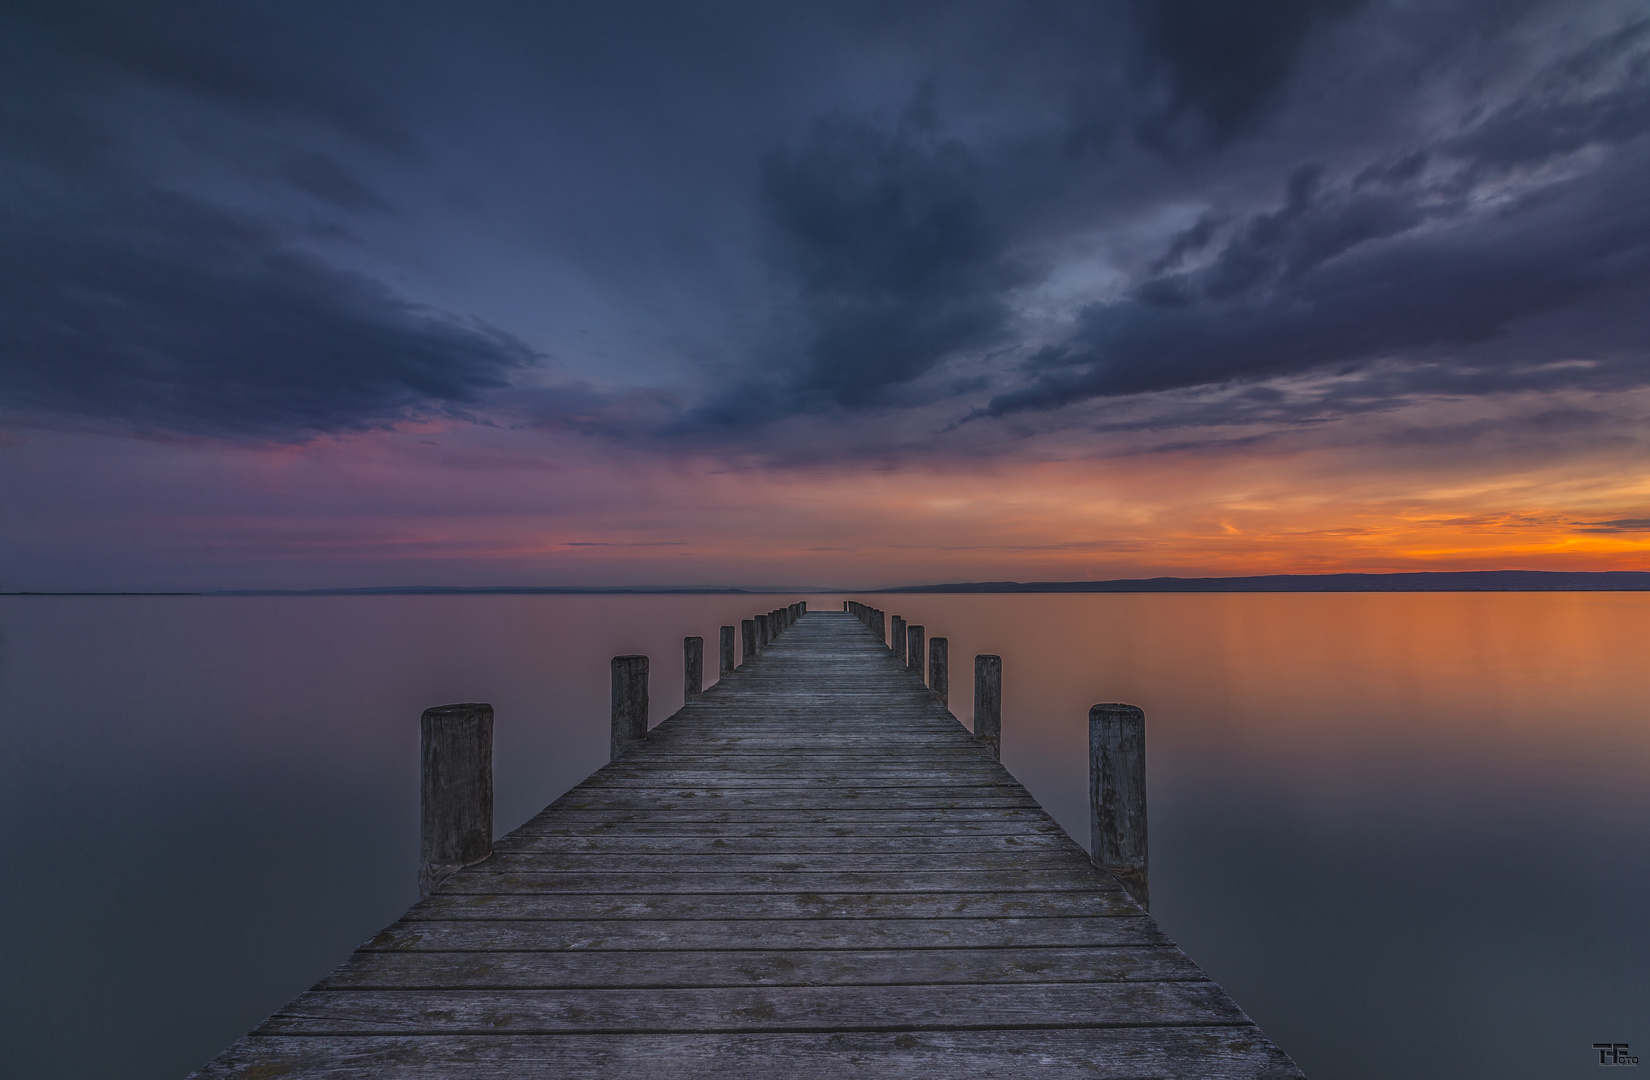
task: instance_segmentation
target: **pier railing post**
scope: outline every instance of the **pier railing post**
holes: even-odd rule
[[[906,662],[907,637],[904,617],[895,614],[891,620],[892,634],[887,643],[903,666]]]
[[[1144,712],[1136,706],[1118,703],[1094,704],[1089,715],[1091,829],[1092,860],[1112,874],[1141,906],[1149,910],[1148,861]]]
[[[689,698],[701,694],[703,690],[703,638],[698,636],[689,636],[684,638],[684,697]]]
[[[736,665],[736,628],[731,625],[720,626],[719,637],[719,676],[725,676],[732,672]]]
[[[919,624],[907,626],[907,647],[906,651],[907,661],[906,666],[908,670],[915,672],[920,680],[924,674],[924,627]]]
[[[944,637],[934,637],[929,640],[929,676],[928,683],[930,690],[945,707],[949,706],[948,650],[948,639]]]
[[[741,623],[743,651],[741,664],[748,664],[759,651],[759,641],[756,621],[752,619],[743,619]]]
[[[758,650],[765,648],[773,641],[770,616],[764,614],[757,614],[755,618],[758,635]]]
[[[999,655],[981,654],[975,656],[974,675],[974,700],[973,729],[975,738],[986,746],[994,757],[1000,759],[1001,694],[1002,663]]]
[[[886,613],[880,609],[875,609],[873,613],[874,619],[874,624],[872,628],[881,643],[887,644],[887,637]]]
[[[630,743],[645,739],[647,730],[649,661],[646,655],[627,655],[611,658],[611,730],[610,759],[616,759]]]
[[[490,857],[493,825],[493,782],[492,753],[494,710],[488,703],[464,703],[425,709],[420,722],[421,780],[421,863],[418,875],[419,895],[426,896],[456,871]]]

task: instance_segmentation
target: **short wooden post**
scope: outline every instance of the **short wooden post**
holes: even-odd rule
[[[719,675],[724,676],[732,672],[736,665],[736,628],[731,625],[720,626],[719,641]]]
[[[948,706],[948,639],[944,637],[934,637],[929,640],[929,675],[928,684],[931,691],[938,699],[942,705]]]
[[[698,636],[689,636],[684,638],[684,697],[690,698],[703,692],[703,638]]]
[[[887,637],[886,613],[880,609],[873,609],[872,614],[873,619],[872,628],[879,641],[886,645]]]
[[[772,643],[773,639],[769,616],[765,614],[759,614],[755,616],[758,633],[758,645],[759,649],[765,648]]]
[[[919,624],[907,626],[907,669],[916,673],[920,680],[924,674],[924,627]]]
[[[645,739],[648,719],[648,692],[649,658],[644,655],[627,655],[611,658],[611,728],[610,759],[616,759],[630,743]]]
[[[905,619],[899,615],[894,615],[891,620],[892,634],[888,644],[902,665],[906,664],[906,657],[907,637],[905,631]]]
[[[742,664],[748,664],[759,651],[759,640],[756,621],[752,619],[743,619],[741,623],[743,645]]]
[[[464,703],[425,709],[420,722],[421,778],[421,862],[418,874],[419,895],[426,896],[458,870],[490,857],[493,825],[493,780],[492,753],[494,710],[489,703]]]
[[[975,657],[974,703],[973,726],[974,736],[988,748],[994,758],[1000,758],[1001,690],[1002,663],[999,655],[981,654]]]
[[[1091,822],[1091,857],[1095,863],[1112,874],[1144,909],[1149,907],[1145,739],[1144,712],[1131,704],[1109,703],[1093,705],[1089,717]]]

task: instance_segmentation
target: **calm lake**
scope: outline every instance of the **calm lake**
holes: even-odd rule
[[[1081,842],[1086,843],[1086,715],[1095,701],[1130,701],[1148,712],[1153,914],[1315,1080],[1593,1077],[1601,1041],[1650,1048],[1650,593],[1486,594],[854,595],[950,639],[953,711],[969,724],[973,654],[1004,657],[1003,762]],[[608,657],[649,653],[654,723],[680,707],[681,637],[704,635],[713,679],[717,627],[794,599],[785,596],[621,596],[0,598],[0,1057],[6,1077],[175,1078],[202,1064],[416,902],[418,715],[427,705],[484,700],[496,705],[497,829],[510,830],[607,760]],[[813,609],[840,609],[842,596],[809,596]]]

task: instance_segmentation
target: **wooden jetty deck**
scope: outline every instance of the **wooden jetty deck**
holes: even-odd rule
[[[497,841],[489,860],[457,873],[328,976],[195,1074],[197,1078],[770,1077],[794,1080],[858,1077],[1300,1078],[1300,1070],[1161,930],[857,618],[816,611],[520,828]]]

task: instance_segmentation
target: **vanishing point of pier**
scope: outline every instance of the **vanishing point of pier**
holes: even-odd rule
[[[646,658],[614,659],[614,759],[518,829],[491,841],[491,709],[482,705],[434,709],[424,717],[425,898],[326,977],[194,1075],[205,1080],[295,1078],[842,1078],[1300,1078],[1299,1068],[1166,936],[1134,896],[1144,897],[1144,792],[1130,790],[1127,740],[1096,746],[1096,830],[1118,833],[1101,846],[1122,850],[1121,878],[1099,867],[998,762],[993,731],[978,739],[950,713],[942,639],[930,643],[939,664],[924,682],[922,628],[898,625],[890,649],[876,609],[820,613],[795,604],[745,624],[744,662],[733,668],[733,627],[722,628],[720,682],[696,694],[696,638],[688,639],[686,706],[651,731],[646,726]],[[1129,866],[1131,817],[1116,801],[1139,799],[1139,867]],[[992,710],[990,657],[980,657],[978,691]]]

